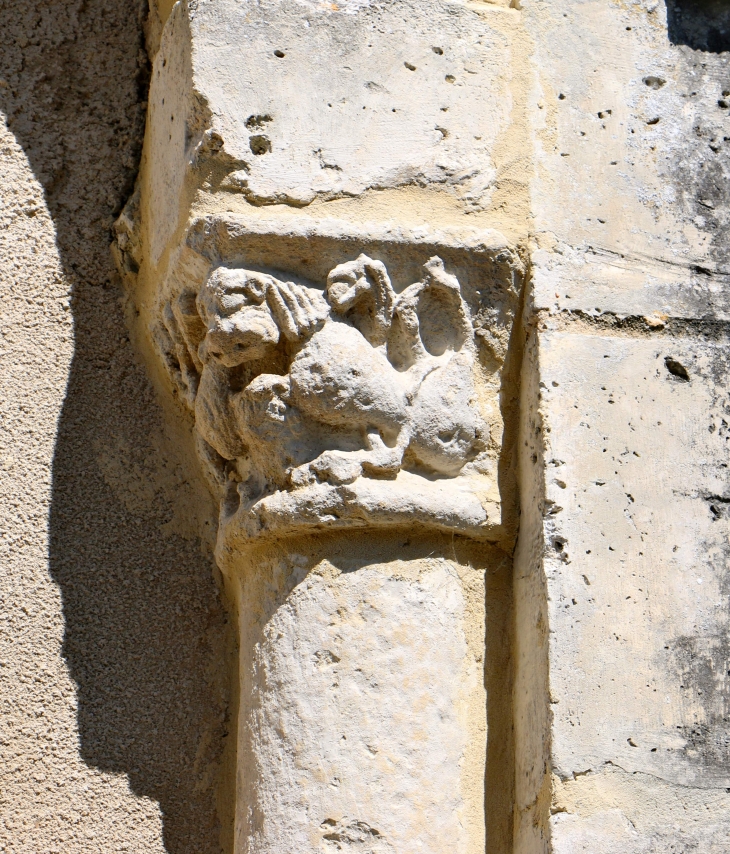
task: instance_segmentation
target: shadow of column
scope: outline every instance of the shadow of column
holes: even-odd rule
[[[671,43],[677,45],[685,45],[693,49],[714,53],[730,52],[730,2],[726,0],[666,0],[667,12],[668,34]]]
[[[81,756],[90,767],[127,774],[134,793],[159,801],[164,823],[164,844],[171,854],[220,852],[220,824],[216,811],[217,768],[227,724],[227,670],[232,641],[214,580],[211,560],[196,542],[165,531],[186,484],[184,471],[165,456],[157,401],[130,346],[109,249],[111,225],[132,188],[141,150],[148,71],[142,36],[143,14],[141,0],[47,0],[43,4],[0,0],[0,107],[42,186],[55,227],[59,256],[71,288],[76,348],[55,447],[50,533],[50,572],[62,591],[65,632],[63,654],[78,688],[78,720]]]

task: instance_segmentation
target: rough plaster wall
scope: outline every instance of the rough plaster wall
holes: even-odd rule
[[[195,532],[207,513],[191,496],[204,494],[180,464],[148,383],[132,352],[109,252],[110,226],[132,187],[143,130],[147,60],[142,48],[141,6],[131,0],[55,0],[40,4],[0,0],[0,293],[0,747],[0,852],[218,852],[222,824],[216,811],[222,737],[226,728],[227,663],[231,652],[226,615],[218,596],[209,553]]]

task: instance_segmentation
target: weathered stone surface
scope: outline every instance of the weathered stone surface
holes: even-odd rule
[[[485,155],[487,142],[505,131],[498,66],[506,59],[511,21],[506,9],[486,17],[463,7],[443,5],[428,22],[407,2],[376,8],[318,10],[295,4],[266,9],[221,3],[174,8],[164,28],[152,75],[150,118],[139,189],[117,227],[120,264],[137,278],[137,301],[176,388],[194,412],[201,456],[222,508],[218,550],[261,536],[276,536],[314,528],[411,525],[456,531],[508,544],[515,530],[511,495],[504,509],[499,483],[505,408],[504,379],[518,362],[510,347],[525,269],[518,248],[482,219],[494,192],[494,172]],[[388,216],[364,220],[345,204],[338,217],[322,203],[413,187],[425,203],[436,192],[455,206],[447,226],[425,212],[403,219]],[[415,102],[407,96],[413,74],[428,94]],[[433,121],[448,115],[454,134]],[[239,51],[244,26],[247,50]]]
[[[590,851],[725,850],[729,834],[724,769],[727,664],[722,649],[727,628],[722,497],[727,493],[723,427],[727,306],[727,111],[722,105],[728,54],[712,53],[726,23],[721,8],[678,3],[534,5],[525,6],[525,28],[533,34],[540,85],[534,95],[536,173],[533,188],[536,241],[530,256],[533,328],[523,375],[521,522],[515,590],[517,851]]]
[[[198,452],[220,510],[216,557],[240,612],[241,642],[236,851],[483,851],[488,830],[496,845],[507,845],[512,783],[487,764],[486,704],[508,704],[509,670],[502,676],[502,698],[488,699],[485,690],[485,573],[503,573],[516,532],[513,436],[525,263],[508,216],[487,213],[502,208],[491,149],[508,132],[510,105],[506,76],[515,13],[496,8],[487,14],[456,4],[438,3],[426,18],[416,3],[317,8],[303,3],[219,3],[176,5],[165,25],[153,68],[147,136],[138,190],[118,224],[117,254],[139,311],[139,334],[194,423]],[[482,543],[474,564],[456,559],[465,537]],[[358,206],[363,199],[376,200],[372,211]],[[508,626],[508,609],[495,624]]]
[[[442,188],[468,211],[489,208],[494,185],[493,145],[509,124],[508,81],[500,72],[509,64],[509,37],[500,11],[487,16],[460,4],[437,3],[425,17],[418,4],[407,2],[319,7],[300,2],[245,3],[222,0],[188,8],[182,3],[176,6],[165,29],[154,67],[150,106],[148,193],[156,202],[149,223],[151,261],[157,264],[179,222],[178,212],[190,156],[207,171],[211,189],[260,205],[306,206],[318,200],[358,196],[369,190],[414,186]]]
[[[222,501],[220,542],[288,533],[310,527],[418,525],[458,531],[495,540],[505,537],[497,480],[503,418],[498,396],[522,279],[520,258],[497,234],[377,228],[364,232],[343,221],[282,218],[260,222],[232,215],[195,220],[161,291],[160,317],[153,333],[180,394],[194,412],[202,452]],[[253,270],[283,268],[290,275],[262,273]],[[384,264],[358,251],[364,246]],[[334,265],[344,254],[351,261]]]
[[[472,852],[484,850],[484,744],[486,721],[483,650],[484,573],[439,556],[423,557],[426,550],[398,540],[402,559],[379,563],[377,553],[389,554],[372,534],[348,539],[309,540],[284,548],[272,547],[229,557],[228,572],[235,570],[241,605],[242,696],[249,699],[239,719],[239,785],[238,850],[256,852],[278,850],[333,851],[351,848],[377,852],[448,849]],[[429,550],[434,555],[442,551],[437,540]]]
[[[692,20],[682,3],[597,4],[435,5],[427,18],[409,2],[322,9],[296,4],[236,5],[220,2],[177,8],[168,22],[154,69],[147,151],[140,187],[141,231],[126,227],[128,267],[143,261],[136,301],[182,399],[194,409],[201,450],[222,505],[217,558],[234,579],[252,542],[344,527],[422,526],[511,546],[515,486],[510,459],[518,392],[521,514],[515,581],[515,849],[522,851],[647,850],[678,840],[684,846],[722,844],[722,723],[724,712],[722,570],[702,573],[724,513],[721,398],[726,289],[724,17],[709,6]],[[437,256],[461,295],[462,309],[438,314],[452,338],[436,371],[470,362],[454,379],[459,425],[468,427],[453,464],[442,451],[427,454],[431,418],[418,416],[420,390],[403,407],[398,358],[392,324],[415,282],[423,294],[432,286],[422,267]],[[246,287],[261,325],[253,353],[265,360],[258,377],[236,384],[234,349],[252,329],[222,304]],[[655,796],[665,816],[679,796],[692,818],[672,831],[642,811]],[[527,356],[518,382],[521,334],[515,324],[525,276]],[[704,824],[694,811],[707,787],[718,789],[713,816]],[[367,315],[339,311],[356,291],[370,301]],[[365,432],[356,446],[332,438],[345,425]],[[363,363],[371,368],[361,385],[342,379]],[[363,421],[355,403],[365,389],[374,406]],[[456,344],[459,310],[471,327]],[[422,330],[429,313],[414,311]]]
[[[726,555],[726,477],[725,450],[726,341],[648,332],[638,338],[569,329],[543,332],[540,350],[542,416],[549,429],[545,450],[545,577],[548,625],[554,627],[549,644],[550,697],[553,704],[550,763],[554,777],[554,840],[559,851],[590,843],[602,850],[648,851],[678,840],[720,851],[727,843],[727,764],[725,559]],[[645,814],[647,797],[663,804],[685,799],[687,818],[650,817]]]
[[[0,58],[0,105],[13,135],[1,153],[7,174],[0,253],[10,329],[3,352],[4,575],[9,631],[2,641],[8,768],[3,774],[4,845],[13,850],[215,850],[218,832],[212,799],[224,730],[225,622],[191,531],[216,539],[192,458],[198,455],[219,515],[216,557],[240,617],[239,789],[219,799],[238,806],[238,850],[479,851],[492,853],[727,851],[727,414],[729,15],[721,3],[684,1],[464,3],[155,2],[145,25],[152,68],[145,150],[136,190],[117,222],[115,252],[127,282],[130,329],[164,401],[180,397],[166,431],[159,426],[123,338],[113,290],[83,283],[109,283],[104,241],[121,198],[130,192],[145,58],[111,0],[75,5],[57,1],[50,10],[3,10],[9,41]],[[521,502],[513,591],[505,583],[517,529],[517,491]],[[64,677],[62,653],[79,690]]]

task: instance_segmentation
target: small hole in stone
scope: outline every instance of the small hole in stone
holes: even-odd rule
[[[435,47],[432,47],[433,52],[438,55],[443,55],[443,49],[439,47],[433,46]]]
[[[566,95],[562,93],[561,92],[558,96],[559,101],[560,100],[564,100],[566,99]]]
[[[454,76],[449,74],[445,76],[445,81],[448,83],[453,83],[455,82],[455,78]]]
[[[690,378],[688,371],[681,363],[671,357],[667,356],[665,359],[665,365],[670,374],[685,382],[689,382]]]
[[[272,144],[268,137],[261,135],[253,135],[249,141],[250,149],[254,155],[263,155],[272,151]]]
[[[404,66],[409,70],[411,71],[415,71],[417,67],[408,62],[404,62]]]
[[[664,86],[667,80],[657,76],[648,76],[643,78],[643,81],[646,86],[652,89],[657,90]]]
[[[263,127],[267,123],[272,121],[272,117],[268,114],[264,115],[257,115],[255,114],[248,117],[245,123],[246,128],[250,130]]]
[[[277,50],[274,50],[274,55],[278,58],[283,58],[285,55],[285,53],[279,49],[275,49]]]

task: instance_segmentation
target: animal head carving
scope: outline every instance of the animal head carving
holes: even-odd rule
[[[379,346],[385,342],[390,328],[396,297],[384,264],[361,254],[356,260],[338,265],[330,273],[327,280],[327,298],[334,313],[346,316],[373,346]]]
[[[293,343],[310,336],[327,316],[329,309],[321,295],[317,292],[293,283],[280,281],[269,275],[245,270],[219,267],[209,277],[198,296],[197,308],[208,330],[199,348],[199,359],[204,363],[212,358],[229,368],[266,357],[279,342],[282,335],[289,342]]]

